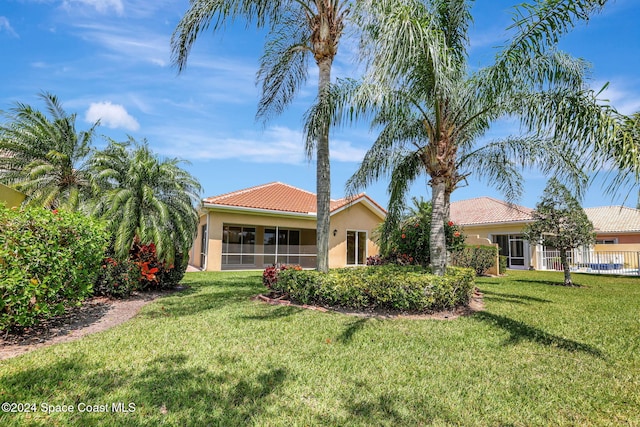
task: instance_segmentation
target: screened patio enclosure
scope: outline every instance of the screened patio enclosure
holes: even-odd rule
[[[222,253],[222,270],[261,269],[274,264],[298,264],[305,268],[313,268],[316,264],[316,229],[291,228],[247,225],[239,225],[223,224]]]

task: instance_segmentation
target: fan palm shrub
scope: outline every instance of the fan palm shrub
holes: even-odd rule
[[[118,142],[111,140],[105,149],[96,153],[91,160],[90,167],[93,174],[93,186],[98,196],[92,209],[94,215],[107,221],[113,234],[113,255],[120,260],[127,259],[135,244],[153,245],[158,260],[169,265],[174,264],[177,256],[182,264],[193,242],[198,223],[198,215],[194,205],[198,202],[201,189],[199,182],[180,166],[180,159],[161,159],[151,151],[145,141],[140,144],[131,138],[126,142]]]
[[[67,114],[57,96],[44,92],[39,95],[47,107],[48,115],[26,104],[16,103],[15,107],[2,114],[6,120],[0,127],[0,181],[26,194],[25,205],[75,210],[81,207],[91,196],[90,178],[88,172],[88,163],[92,150],[92,140],[99,122],[93,123],[89,129],[84,131],[77,131],[75,127],[76,114]]]

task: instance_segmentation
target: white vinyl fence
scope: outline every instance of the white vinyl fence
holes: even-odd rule
[[[640,275],[640,252],[630,251],[601,251],[597,252],[592,250],[576,249],[567,253],[571,271],[604,274]],[[563,268],[560,259],[560,252],[555,250],[543,250],[538,252],[541,262],[541,268],[545,270],[556,270],[561,271]]]

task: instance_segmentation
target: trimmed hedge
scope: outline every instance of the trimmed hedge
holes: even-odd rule
[[[107,241],[107,233],[103,224],[78,213],[52,211],[41,208],[19,209],[9,209],[0,203],[0,329],[5,329],[15,326],[30,326],[42,319],[64,313],[66,307],[76,304],[92,293],[93,285],[98,275]]]
[[[453,265],[460,267],[473,268],[478,276],[486,273],[486,271],[495,266],[497,252],[497,248],[494,246],[482,245],[468,245],[470,246],[465,246],[463,250],[451,254],[451,260]]]
[[[272,290],[288,296],[290,300],[298,303],[358,309],[385,309],[410,312],[427,312],[448,309],[468,304],[475,288],[475,272],[470,269],[449,267],[444,277],[433,275],[428,271],[417,266],[398,266],[386,265],[357,268],[348,268],[332,270],[326,274],[315,271],[284,270],[279,273],[277,282],[272,284]]]

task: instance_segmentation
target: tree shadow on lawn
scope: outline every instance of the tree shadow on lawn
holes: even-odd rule
[[[607,360],[606,354],[597,348],[589,345],[550,334],[538,328],[530,326],[523,322],[511,319],[505,316],[499,315],[484,311],[480,311],[473,314],[473,319],[477,319],[499,327],[510,333],[510,337],[504,344],[517,344],[521,341],[526,340],[550,347],[558,348],[570,352],[582,352],[601,359]]]
[[[202,289],[188,294],[176,294],[158,301],[156,304],[147,307],[139,316],[150,318],[157,318],[175,316],[187,316],[197,314],[205,311],[221,309],[226,306],[245,302],[256,293],[255,287],[249,286],[233,288],[231,291],[226,288],[219,290]]]
[[[354,334],[363,328],[365,324],[369,322],[370,318],[368,317],[364,317],[353,321],[349,323],[344,331],[338,336],[337,341],[344,343],[348,343],[348,342],[352,341]]]
[[[270,310],[263,314],[261,314],[246,316],[247,315],[240,316],[240,319],[249,320],[272,320],[279,319],[287,317],[292,316],[306,310],[306,309],[300,307],[284,306],[279,306],[273,309],[273,306],[269,306]],[[265,303],[260,303],[263,305]]]
[[[368,425],[391,426],[428,425],[448,423],[459,426],[460,420],[457,414],[452,413],[450,408],[440,403],[441,399],[436,396],[426,396],[418,399],[418,402],[407,402],[405,397],[401,396],[398,392],[386,391],[378,392],[372,388],[371,384],[361,381],[355,381],[352,386],[346,392],[341,399],[342,405],[348,415],[344,418],[334,413],[327,418],[324,414],[317,424],[330,425]]]
[[[556,286],[571,289],[585,287],[582,285],[574,282],[574,286],[565,286],[563,280],[564,279],[558,280],[532,279],[513,279],[511,282],[515,284],[517,283],[530,284],[539,284],[549,286]],[[572,279],[574,279],[574,273],[572,273]]]
[[[279,401],[278,391],[290,375],[284,367],[257,367],[252,370],[236,370],[232,365],[222,366],[216,371],[189,364],[189,357],[183,353],[156,357],[147,363],[141,370],[130,372],[92,366],[83,360],[59,360],[47,366],[29,369],[0,377],[1,391],[10,400],[18,402],[46,402],[57,405],[77,405],[81,402],[92,405],[107,404],[111,410],[111,403],[124,402],[126,408],[129,403],[135,403],[135,414],[103,413],[79,413],[56,415],[56,420],[75,425],[158,425],[167,422],[172,425],[247,425],[261,415],[265,409]],[[21,418],[9,419],[0,414],[0,424],[4,425],[11,421],[20,426]],[[23,416],[15,414],[4,414],[4,416]],[[50,424],[57,424],[52,418]],[[86,394],[78,393],[86,390]]]
[[[508,302],[519,304],[527,304],[528,302],[532,302],[549,303],[553,301],[540,298],[523,295],[504,293],[497,292],[485,290],[481,290],[485,300],[492,300]]]

